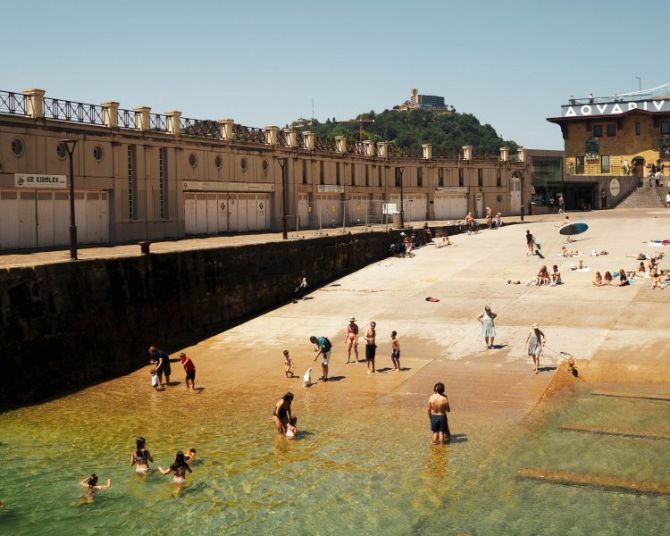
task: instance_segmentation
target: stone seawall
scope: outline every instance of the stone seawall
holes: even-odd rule
[[[397,233],[386,233],[367,233],[294,241],[149,255],[137,257],[85,261],[0,270],[0,407],[32,402],[60,394],[131,371],[147,363],[147,348],[152,342],[171,353],[262,312],[288,302],[303,272],[313,289],[385,257]]]

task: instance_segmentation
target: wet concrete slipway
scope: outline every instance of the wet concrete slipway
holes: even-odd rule
[[[592,286],[595,271],[633,269],[639,263],[632,256],[662,252],[642,242],[670,237],[670,216],[659,209],[571,215],[572,221],[586,221],[591,229],[569,246],[585,255],[566,259],[560,256],[559,216],[548,216],[498,230],[453,237],[451,247],[421,247],[412,258],[389,258],[313,292],[296,304],[289,304],[183,350],[197,363],[197,391],[187,393],[180,364],[173,361],[173,385],[161,392],[151,391],[149,367],[68,396],[0,415],[0,448],[5,476],[0,484],[0,534],[64,534],[97,532],[115,534],[670,534],[670,337],[670,290],[653,290],[645,278],[623,288]],[[169,466],[177,450],[197,447],[199,456],[181,492],[155,470],[147,478],[136,475],[128,463],[136,435],[143,435],[157,465]],[[372,319],[377,323],[377,374],[367,374],[364,362],[346,365],[345,328],[350,316],[355,316],[362,332]],[[436,381],[445,382],[451,406],[452,444],[431,446],[426,403]],[[296,442],[277,437],[270,418],[273,405],[288,390],[295,393],[294,409],[300,432]],[[326,336],[334,343],[329,381],[305,388],[300,377],[309,366],[320,377],[309,335]],[[535,321],[548,337],[540,374],[535,375],[524,342]],[[529,281],[543,264],[559,266],[564,284],[550,288],[506,284],[507,280]],[[94,503],[82,505],[78,481],[91,472],[114,482],[111,489],[97,493]],[[495,349],[486,349],[476,317],[488,303],[497,314]],[[389,336],[396,329],[401,343],[401,372],[391,372]],[[545,259],[526,255],[525,229],[539,238]],[[299,378],[284,379],[282,349],[290,349]],[[562,352],[575,354],[579,378],[568,373]],[[570,271],[580,258],[590,271]],[[592,249],[609,255],[589,256]]]

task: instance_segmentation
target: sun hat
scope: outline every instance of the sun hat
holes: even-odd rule
[[[350,319],[350,322],[354,322],[356,321],[355,317],[352,316]]]
[[[539,327],[537,323],[533,323],[532,328],[534,329],[538,329],[538,327]]]

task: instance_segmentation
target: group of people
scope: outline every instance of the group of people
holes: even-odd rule
[[[530,282],[536,286],[556,286],[562,284],[561,275],[557,265],[554,264],[550,273],[546,265],[542,265],[535,279],[534,280],[534,284],[532,281]]]
[[[169,355],[165,352],[152,345],[148,350],[152,367],[150,371],[152,388],[156,391],[165,390],[170,384],[171,368]],[[179,360],[183,367],[186,375],[185,382],[187,389],[195,390],[195,381],[196,369],[192,359],[182,352],[179,356]]]
[[[186,481],[186,474],[192,472],[191,466],[196,457],[196,448],[190,448],[185,455],[183,451],[176,452],[175,460],[171,465],[166,468],[158,466],[159,472],[163,475],[173,474],[172,482],[178,486],[182,486]],[[148,476],[150,472],[150,465],[154,460],[150,452],[146,446],[146,441],[144,437],[137,437],[135,448],[131,454],[130,461],[130,465],[135,468],[136,473],[144,476]],[[99,477],[94,473],[80,481],[80,485],[86,489],[82,502],[91,503],[94,499],[94,495],[97,491],[110,489],[112,485],[112,480],[108,479],[104,484],[99,484]]]

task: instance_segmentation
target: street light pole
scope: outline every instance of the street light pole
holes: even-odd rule
[[[74,187],[73,155],[77,141],[76,139],[65,139],[62,142],[69,156],[69,189],[70,211],[69,243],[70,255],[71,260],[77,260],[77,230],[75,218]]]
[[[400,177],[400,220],[402,230],[405,226],[404,221],[404,197],[403,176],[405,168],[400,166],[398,169]]]
[[[637,76],[639,77],[635,77],[638,81],[638,88],[640,92],[641,90],[641,77]]]
[[[287,228],[287,220],[288,216],[287,211],[287,196],[286,177],[287,175],[286,170],[288,159],[286,158],[277,158],[278,162],[281,168],[282,200],[282,237],[285,241],[288,237]]]

